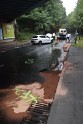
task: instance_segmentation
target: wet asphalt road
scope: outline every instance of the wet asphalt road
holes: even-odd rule
[[[53,49],[52,45],[51,44],[41,45],[32,45],[30,44],[24,47],[20,47],[20,48],[18,47],[8,51],[1,52],[0,55],[0,87],[7,87],[11,85],[25,83],[29,82],[28,83],[36,81],[40,80],[39,81],[42,83],[44,79],[39,75],[39,72],[43,71],[49,68],[50,68],[52,63],[56,63],[57,65],[58,61],[58,57],[60,57],[61,53],[62,52],[58,49]],[[62,47],[65,43],[66,42],[63,42],[57,45],[58,47]]]

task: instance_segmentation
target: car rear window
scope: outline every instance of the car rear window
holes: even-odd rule
[[[42,38],[45,38],[45,36],[43,35],[39,36]]]
[[[39,36],[33,36],[33,38],[37,38]]]
[[[61,32],[66,32],[66,30],[61,30]]]
[[[63,30],[60,31],[63,32]]]
[[[66,32],[66,30],[63,31]]]

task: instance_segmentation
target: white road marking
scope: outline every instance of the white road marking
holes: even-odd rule
[[[14,48],[21,48],[17,46],[17,47]]]

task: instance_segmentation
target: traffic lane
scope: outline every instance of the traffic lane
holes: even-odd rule
[[[46,60],[47,59],[48,61],[48,57],[50,60],[52,53],[52,49],[50,45],[45,45],[47,46],[36,47],[38,48],[31,50],[33,51],[28,51],[28,52],[25,50],[29,50],[24,48],[9,52],[6,52],[6,53],[2,55],[2,58],[0,55],[0,61],[1,59],[0,63],[2,61],[1,68],[2,66],[3,68],[2,64],[3,65],[5,66],[6,65],[9,64],[10,66],[12,62],[16,65],[15,63],[18,63],[17,61],[19,60],[19,64],[20,63],[23,61],[27,61],[29,59],[35,59],[39,62],[41,63],[41,60]]]
[[[43,53],[38,51],[42,51],[40,50],[44,51],[42,49],[46,50],[44,49],[48,48],[48,49],[52,46],[50,44],[46,45],[33,45],[31,44],[24,47],[21,47],[15,48],[11,50],[10,50],[0,53],[0,68],[1,68],[5,65],[7,64],[8,58],[12,58],[10,60],[11,63],[12,59],[15,59],[16,61],[16,58],[25,57],[23,56],[28,55],[34,53],[36,51],[40,52],[38,53]]]
[[[66,44],[66,40],[61,40],[61,42],[60,40],[56,46],[57,47],[64,48],[62,47]]]
[[[0,52],[5,52],[13,49],[27,46],[31,45],[31,43],[30,42],[26,43],[28,42],[24,43],[23,41],[23,43],[19,42],[11,41],[13,42],[8,42],[0,43]]]
[[[39,74],[38,72],[43,70],[47,68],[51,65],[52,62],[56,62],[57,61],[57,57],[61,56],[60,55],[60,51],[54,50],[52,49],[51,45],[43,45],[41,46],[33,46],[32,51],[29,51],[26,46],[26,48],[18,49],[8,52],[7,52],[2,55],[2,59],[3,65],[0,69],[0,84],[3,88],[5,85],[5,87],[10,85],[11,84],[20,83],[24,83],[28,82],[28,83],[36,81],[41,82],[45,81],[44,80]],[[32,60],[33,62],[31,63],[27,60]],[[6,84],[3,83],[7,82],[6,83]]]
[[[14,46],[16,45],[6,46],[6,44],[3,48],[3,46],[0,46],[0,54],[2,53],[11,52],[9,51],[13,52],[17,50],[16,49],[20,50],[22,48],[28,48],[28,50],[32,49],[31,50],[37,47],[38,46],[32,46],[32,44],[30,42],[29,44],[23,45],[18,45]]]
[[[39,53],[40,54],[47,49],[50,49],[51,45],[50,44],[48,45],[30,45],[30,44],[27,46],[18,48],[11,50],[8,51],[0,54],[0,68],[1,68],[5,65],[7,64],[7,59],[5,58],[11,58],[10,61],[11,62],[13,57],[14,60],[16,60],[16,58],[19,58],[24,56],[27,55],[31,54],[35,52],[39,52],[37,53],[39,57]],[[64,41],[60,42],[59,41],[58,45],[55,46],[61,48],[59,49],[63,48],[63,47],[66,42]]]
[[[11,50],[6,51],[2,53],[0,53],[0,68],[2,68],[6,63],[5,57],[6,58],[7,58],[11,56],[11,58],[14,57],[14,58],[18,57],[22,57],[26,55],[24,54],[28,55],[35,52],[35,51],[39,51],[38,52],[40,55],[43,51],[42,49],[43,49],[45,50],[47,48],[48,49],[52,46],[50,44],[48,45],[32,45],[30,44],[24,47],[18,47]],[[65,41],[61,41],[63,42],[59,42],[58,45],[54,46],[57,47],[63,48],[63,47],[65,43]],[[40,51],[42,50],[42,52]]]

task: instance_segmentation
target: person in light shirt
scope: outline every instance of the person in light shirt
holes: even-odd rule
[[[67,34],[66,36],[67,40],[67,42],[70,42],[71,38],[71,34]]]

